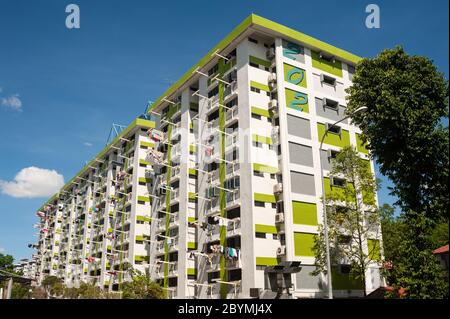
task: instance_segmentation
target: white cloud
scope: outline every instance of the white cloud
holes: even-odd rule
[[[6,251],[4,248],[0,247],[0,253],[5,253]],[[0,87],[0,89],[1,89],[1,88]]]
[[[92,147],[94,145],[92,143],[88,142],[84,142],[83,145],[88,147]]]
[[[2,98],[1,101],[1,105],[12,110],[17,111],[22,111],[22,102],[20,99],[18,94],[14,94],[6,98]]]
[[[28,198],[47,197],[52,195],[59,191],[59,190],[64,184],[64,177],[56,172],[55,170],[49,170],[31,166],[33,167],[25,168],[18,172],[12,181],[6,181],[0,180],[0,188],[1,192],[7,195],[18,198]]]

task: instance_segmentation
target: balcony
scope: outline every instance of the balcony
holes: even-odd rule
[[[225,125],[227,126],[233,123],[238,120],[238,110],[237,106],[235,106],[230,109],[226,110],[225,115]]]
[[[237,82],[232,82],[231,84],[226,86],[224,92],[224,103],[225,103],[229,100],[237,95]]]

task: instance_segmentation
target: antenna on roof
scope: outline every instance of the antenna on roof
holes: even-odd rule
[[[113,123],[108,136],[107,140],[106,145],[108,145],[126,128],[125,126]]]

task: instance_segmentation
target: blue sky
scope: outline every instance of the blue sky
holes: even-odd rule
[[[143,111],[148,100],[155,100],[173,82],[246,17],[252,12],[288,26],[359,55],[371,57],[383,49],[402,44],[408,53],[429,56],[448,78],[448,0],[420,1],[376,1],[381,10],[381,29],[369,29],[365,27],[365,7],[372,1],[235,1],[158,1],[44,0],[40,1],[12,0],[0,0],[0,137],[0,184],[4,192],[26,196],[29,190],[16,187],[29,178],[48,179],[57,184],[61,174],[66,182],[94,155],[104,146],[112,123],[127,124]],[[32,251],[25,246],[36,239],[32,225],[37,221],[34,213],[46,198],[18,198],[0,193],[0,252],[7,252],[17,258],[29,257]],[[70,3],[79,4],[81,11],[81,30],[70,30],[65,27],[65,7]],[[387,195],[385,180],[380,192],[380,203],[392,203],[393,199]],[[21,170],[35,166],[47,171]]]

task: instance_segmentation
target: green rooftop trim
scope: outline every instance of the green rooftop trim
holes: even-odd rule
[[[140,201],[147,202],[151,202],[151,198],[150,197],[142,196],[138,196],[137,200]]]
[[[264,84],[254,81],[250,81],[250,86],[264,91],[270,92],[270,89],[268,85]]]
[[[256,257],[256,265],[259,266],[274,266],[279,264],[280,260],[280,259],[273,257]]]
[[[338,58],[356,64],[362,58],[358,56],[300,32],[278,23],[256,15],[255,14],[251,14],[235,28],[222,40],[185,73],[182,76],[182,77],[171,86],[154,102],[149,110],[150,111],[161,104],[164,98],[171,95],[177,90],[192,76],[197,68],[202,67],[214,58],[214,53],[223,49],[248,28],[253,26],[257,29],[268,29],[275,32],[277,35],[292,41],[297,41],[316,50],[323,51],[333,55]]]
[[[255,224],[255,232],[262,233],[266,233],[277,234],[278,232],[276,226],[268,225],[259,224]]]
[[[151,148],[155,147],[155,143],[148,142],[142,141],[140,143],[141,148],[142,147],[151,147]]]
[[[270,194],[254,193],[254,200],[256,201],[263,202],[276,203],[276,199],[274,195]]]
[[[276,167],[273,167],[268,165],[256,163],[254,163],[253,166],[253,170],[256,171],[264,173],[269,173],[274,174],[278,172],[280,170]]]
[[[137,127],[154,128],[156,127],[156,122],[137,118],[127,126],[118,136],[101,151],[87,164],[70,180],[61,188],[59,192],[54,195],[46,202],[41,206],[40,210],[42,210],[44,206],[50,203],[56,199],[62,191],[67,190],[68,187],[74,182],[76,178],[84,174],[89,168],[95,164],[95,159],[102,158],[110,150],[113,145],[123,137],[130,133],[133,129]]]
[[[268,110],[261,108],[253,106],[251,108],[251,113],[262,116],[266,117],[271,118],[272,116]]]
[[[249,55],[249,62],[264,66],[270,68],[271,66],[271,62],[254,56]]]
[[[252,136],[252,140],[255,142],[262,143],[270,145],[272,145],[272,139],[270,137],[260,136],[262,135],[253,134]]]

